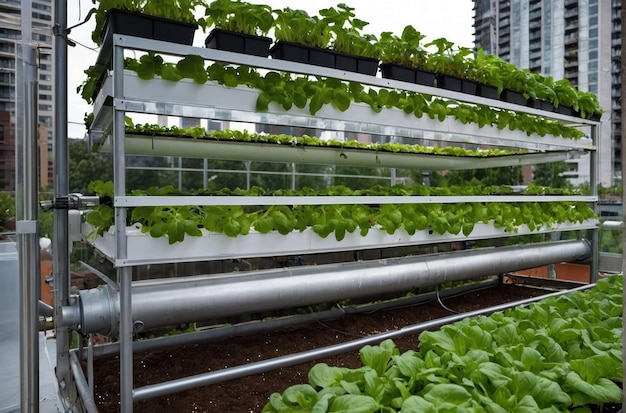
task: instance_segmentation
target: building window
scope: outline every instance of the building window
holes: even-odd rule
[[[32,3],[32,8],[34,9],[43,10],[49,12],[53,11],[52,10],[50,5],[39,3],[35,1],[35,2]],[[18,2],[17,0],[17,4],[20,4],[19,0]]]
[[[36,40],[46,43],[51,43],[52,39],[51,36],[44,35],[40,34],[33,34],[33,40],[38,41]]]
[[[20,32],[17,30],[13,30],[4,28],[0,28],[0,38],[11,39],[17,40],[20,39]]]

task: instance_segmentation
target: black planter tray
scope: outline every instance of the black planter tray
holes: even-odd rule
[[[477,83],[477,95],[481,96],[485,98],[494,99],[498,99],[498,91],[497,87],[481,83]]]
[[[271,47],[270,52],[270,56],[274,59],[287,60],[300,63],[309,63],[309,48],[305,46],[295,43],[282,41],[278,41]]]
[[[459,92],[463,91],[462,87],[463,79],[455,76],[444,74],[437,74],[436,84],[438,88]]]
[[[476,81],[468,79],[462,79],[462,92],[466,94],[475,95],[477,95],[478,88],[478,84]]]
[[[500,95],[500,99],[507,102],[520,105],[527,105],[528,100],[524,97],[522,93],[508,89],[504,89]]]
[[[564,105],[559,105],[555,110],[556,112],[564,115],[571,116],[580,117],[580,113],[576,111],[571,107]]]
[[[205,47],[210,48],[263,57],[268,57],[270,46],[273,40],[268,37],[251,35],[233,32],[220,29],[213,29],[209,34],[205,41]]]
[[[380,65],[382,77],[385,78],[419,84],[427,86],[434,86],[436,77],[435,73],[429,72],[392,63],[384,63]]]
[[[111,43],[111,37],[114,33],[171,42],[181,44],[192,45],[194,36],[199,25],[192,23],[187,23],[153,16],[141,13],[117,9],[110,9],[107,13],[107,17],[101,34],[102,44]]]
[[[337,69],[369,75],[375,76],[378,70],[378,61],[377,59],[353,55],[335,51],[332,52],[335,54],[335,68]]]
[[[277,41],[268,52],[273,59],[279,59],[325,67],[333,68],[375,76],[376,74],[379,62],[375,59],[365,57],[350,55],[332,50],[306,46],[297,43],[282,41]]]
[[[270,50],[270,56],[274,59],[286,60],[296,62],[310,64],[318,66],[335,68],[335,54],[331,50],[311,47],[291,42],[279,41],[274,44]]]
[[[542,111],[554,112],[555,108],[552,102],[540,99],[529,99],[528,102],[528,106],[537,109],[544,110]]]

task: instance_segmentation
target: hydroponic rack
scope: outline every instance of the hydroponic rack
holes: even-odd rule
[[[344,197],[274,197],[250,199],[239,197],[127,197],[125,181],[126,153],[134,153],[208,156],[214,150],[217,158],[246,159],[251,157],[250,148],[254,148],[254,157],[266,160],[283,160],[294,153],[283,154],[246,143],[229,143],[224,149],[219,143],[177,140],[171,138],[126,136],[124,117],[127,112],[293,126],[414,138],[421,138],[424,131],[434,132],[437,140],[444,143],[469,143],[526,149],[533,152],[508,158],[505,165],[561,161],[568,152],[588,152],[591,157],[591,196],[543,197],[524,197],[522,201],[545,202],[567,200],[593,203],[597,202],[596,161],[597,122],[446,90],[315,66],[125,36],[113,35],[112,67],[94,104],[94,119],[90,135],[93,142],[113,152],[115,225],[110,233],[96,239],[87,237],[117,268],[118,283],[111,285],[119,290],[119,317],[121,410],[132,413],[134,393],[146,393],[133,388],[133,335],[136,321],[132,317],[132,266],[166,262],[177,262],[312,252],[350,251],[364,248],[435,243],[519,235],[498,230],[487,224],[477,226],[469,237],[448,235],[440,236],[422,233],[385,235],[372,232],[369,238],[352,234],[340,243],[330,237],[324,240],[308,232],[284,236],[276,234],[255,234],[231,240],[220,234],[209,234],[172,246],[162,239],[153,239],[134,228],[126,226],[127,208],[145,205],[196,205],[281,204],[360,203],[367,204],[476,202],[476,197],[361,197],[348,199]],[[198,55],[207,60],[240,64],[265,69],[335,78],[381,88],[399,89],[543,116],[570,124],[590,127],[590,137],[572,141],[552,136],[528,136],[523,132],[463,124],[450,117],[443,122],[406,115],[401,111],[392,109],[376,114],[367,106],[353,103],[347,111],[341,112],[326,104],[314,117],[305,108],[286,111],[272,104],[267,112],[259,113],[254,110],[257,91],[243,87],[227,88],[211,82],[201,86],[190,81],[170,82],[160,79],[145,81],[124,69],[124,50],[152,51],[173,56]],[[458,159],[460,163],[427,155],[414,156],[415,163],[409,163],[407,154],[384,154],[384,164],[388,167],[446,169],[467,169],[484,167],[485,159]],[[582,224],[567,223],[531,231],[522,229],[520,233],[542,233],[583,229],[592,229],[592,278],[597,272],[597,220],[589,220]],[[337,150],[315,149],[303,156],[302,161],[331,162],[337,159]],[[367,165],[373,158],[348,156],[354,164]],[[486,161],[500,167],[503,159]],[[521,197],[509,197],[506,201],[521,202]],[[99,60],[100,69],[106,69],[108,62]],[[480,197],[480,202],[490,202],[494,199]],[[111,52],[102,50],[99,59]],[[85,226],[84,232],[88,235],[93,230]]]

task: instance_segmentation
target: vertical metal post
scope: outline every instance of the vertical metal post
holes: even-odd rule
[[[16,118],[17,136],[16,167],[16,183],[17,213],[16,230],[18,237],[19,265],[20,329],[20,411],[25,412],[39,412],[39,359],[38,314],[38,288],[40,277],[38,223],[38,136],[37,98],[38,94],[36,47],[29,43],[23,42],[16,45],[17,52],[16,73]]]
[[[88,336],[87,360],[87,376],[90,393],[92,395],[94,395],[94,371],[93,367],[94,361],[94,334],[90,333]]]
[[[245,168],[246,174],[246,189],[249,190],[251,186],[251,161],[244,161],[243,163]]]
[[[203,189],[206,190],[208,189],[208,158],[204,158],[203,161]]]
[[[590,184],[591,194],[598,197],[598,179],[599,165],[598,158],[600,151],[600,140],[598,134],[599,126],[594,124],[591,128],[591,138],[596,147],[596,151],[590,151]],[[599,229],[597,228],[591,230],[591,241],[592,253],[590,269],[590,282],[593,283],[597,282],[599,267],[598,263],[599,259]],[[599,213],[597,201],[593,206],[596,213]]]
[[[53,191],[55,199],[68,196],[69,190],[69,149],[67,137],[68,132],[67,95],[67,43],[64,34],[67,27],[67,0],[54,0],[54,7],[54,98],[54,178]],[[61,307],[69,305],[70,285],[68,219],[68,210],[54,209],[53,279],[54,297],[54,320],[60,319]],[[69,401],[74,399],[69,353],[69,349],[71,341],[71,329],[55,325],[56,345],[56,375],[62,399]]]
[[[133,337],[131,293],[132,281],[132,269],[126,266],[117,269],[118,283],[120,291],[120,408],[122,412],[132,413],[133,409],[132,393],[133,389]],[[116,99],[123,97],[124,50],[114,39],[113,56],[113,82],[114,110],[113,127],[114,137],[113,141],[114,187],[114,199],[126,195],[126,164],[124,139],[125,133],[124,111],[117,108]],[[127,259],[126,217],[127,213],[126,208],[115,206],[116,260],[123,260]]]
[[[626,102],[626,88],[622,85],[626,84],[626,25],[622,22],[626,22],[626,7],[622,1],[621,14],[621,54],[620,65],[621,89],[620,94],[621,102]],[[623,108],[620,113],[621,121],[621,168],[622,190],[622,220],[626,219],[626,191],[624,190],[626,182],[626,152],[624,149],[624,140],[626,137],[626,113]],[[626,228],[622,228],[622,278],[626,272]],[[626,327],[626,298],[626,294],[623,289],[623,315],[622,313],[623,332]],[[626,359],[626,335],[622,334],[622,360]],[[626,379],[626,363],[622,363],[623,367],[622,375],[623,383]],[[622,395],[622,400],[626,400],[626,386],[623,386]]]
[[[182,161],[182,157],[178,157],[178,187],[179,191],[182,191],[183,189],[183,180]]]

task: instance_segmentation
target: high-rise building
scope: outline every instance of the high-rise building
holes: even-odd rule
[[[52,183],[52,157],[47,156],[52,151],[53,139],[53,90],[52,27],[53,21],[52,0],[30,0],[30,17],[23,22],[22,12],[25,8],[21,0],[0,0],[0,191],[15,191],[15,90],[16,46],[20,41],[30,40],[38,48],[38,115],[40,147],[39,161],[47,160],[41,168],[40,184],[44,188]],[[28,33],[22,33],[23,23],[30,27]]]
[[[598,139],[599,181],[604,186],[611,186],[615,177],[621,177],[619,107],[619,60],[616,64],[611,58],[619,57],[620,47],[620,17],[621,0],[474,0],[474,26],[475,43],[486,51],[520,67],[551,77],[555,80],[567,79],[580,90],[596,94],[604,111]],[[569,160],[567,176],[574,185],[590,181],[588,156]]]

